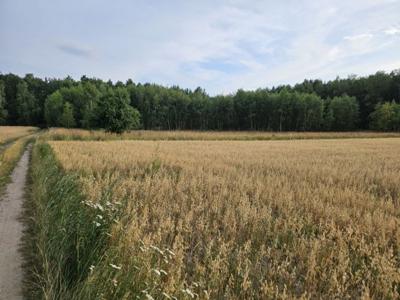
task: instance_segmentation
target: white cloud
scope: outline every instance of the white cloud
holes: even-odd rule
[[[392,28],[389,28],[385,30],[384,31],[385,34],[388,35],[395,35],[400,34],[400,28],[390,27]]]
[[[174,0],[157,2],[121,0],[116,5],[105,2],[81,5],[80,1],[72,0],[67,3],[54,5],[50,0],[43,0],[39,6],[24,3],[3,15],[0,10],[0,38],[7,41],[0,49],[0,65],[11,66],[3,71],[34,72],[41,76],[88,75],[105,79],[122,80],[129,78],[142,81],[150,81],[168,85],[176,84],[191,88],[201,86],[211,93],[231,92],[239,88],[251,89],[279,84],[294,83],[305,78],[318,78],[327,79],[348,73],[364,74],[392,66],[398,68],[398,52],[400,41],[396,36],[400,33],[399,20],[400,2],[391,0],[324,0],[278,1],[212,0],[194,1]],[[62,43],[54,48],[54,41],[59,39],[73,42]],[[8,1],[8,6],[22,0]],[[25,13],[20,10],[28,6]],[[224,66],[235,66],[230,69]]]
[[[373,38],[374,35],[369,33],[363,33],[365,34],[361,34],[350,36],[345,36],[344,38],[345,40],[354,41],[367,40]]]

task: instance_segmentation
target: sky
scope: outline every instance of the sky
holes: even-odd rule
[[[263,0],[172,0],[166,1],[116,0],[112,1],[98,0],[0,0],[0,73],[31,74],[44,78],[63,78],[69,75],[76,79],[83,76],[125,81],[129,78],[136,82],[151,82],[168,86],[175,85],[193,89],[200,86],[212,95],[231,93],[240,88],[253,89],[300,82],[306,79],[317,79],[328,80],[355,74],[362,76],[380,71],[391,71],[400,68],[400,0],[340,0],[332,1],[318,0]]]

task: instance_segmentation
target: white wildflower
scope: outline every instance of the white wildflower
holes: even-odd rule
[[[117,270],[121,270],[122,266],[120,266],[113,264],[110,263],[110,266],[115,269]]]
[[[186,289],[182,289],[182,292],[186,293],[188,295],[192,298],[196,297],[195,296],[192,291],[187,288]]]
[[[116,286],[117,288],[118,282],[116,279],[113,279],[112,282],[115,288]]]
[[[104,211],[104,210],[103,206],[97,203],[95,204],[95,208],[99,209],[100,211]]]
[[[159,270],[161,274],[165,275],[165,276],[169,274],[165,271],[166,270],[161,269]]]
[[[149,300],[154,300],[154,299],[150,294],[146,294],[146,298]]]
[[[159,276],[161,276],[161,272],[159,270],[155,269],[153,269],[153,272],[157,274]]]

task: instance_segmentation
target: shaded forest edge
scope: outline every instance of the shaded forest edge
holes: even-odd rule
[[[194,90],[184,89],[177,86],[165,87],[155,84],[134,83],[131,79],[125,82],[114,82],[83,76],[78,81],[69,77],[62,79],[42,79],[29,74],[22,78],[14,74],[0,74],[0,125],[29,125],[43,127],[59,127],[93,129],[103,129],[119,133],[127,129],[176,130],[257,130],[280,131],[350,131],[361,130],[400,131],[400,70],[389,73],[381,72],[365,77],[351,77],[324,82],[320,80],[307,80],[293,86],[288,85],[249,91],[239,90],[233,94],[227,95],[209,96],[201,87]]]

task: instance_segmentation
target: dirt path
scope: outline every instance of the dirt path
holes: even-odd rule
[[[21,237],[23,233],[23,225],[19,218],[22,212],[22,207],[24,196],[29,160],[30,150],[30,146],[28,146],[13,172],[11,176],[12,181],[8,185],[4,195],[0,196],[0,299],[7,299],[11,300],[18,299],[22,299],[22,279],[23,275],[22,268],[22,256],[19,250]]]

